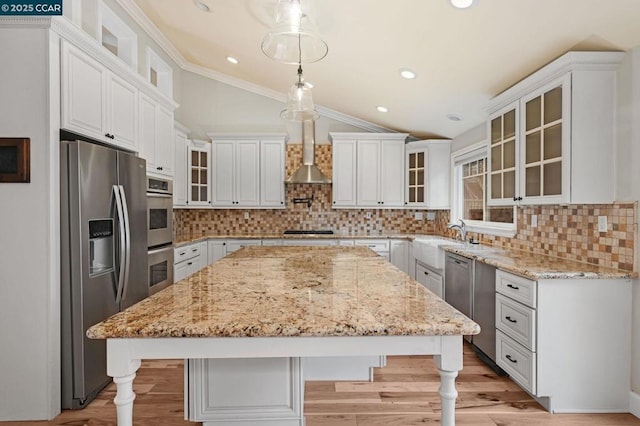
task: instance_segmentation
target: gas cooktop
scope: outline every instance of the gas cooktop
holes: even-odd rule
[[[306,235],[317,234],[332,235],[335,233],[331,230],[285,230],[284,233],[286,235]]]

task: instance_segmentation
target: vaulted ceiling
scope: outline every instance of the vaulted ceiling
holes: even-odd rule
[[[640,45],[640,0],[481,0],[469,9],[456,9],[446,0],[308,0],[312,16],[330,50],[324,60],[304,66],[305,79],[314,84],[313,93],[315,104],[394,130],[408,132],[417,137],[454,137],[486,119],[485,105],[489,99],[562,54],[571,50],[626,50]],[[296,79],[296,66],[279,63],[266,57],[261,50],[261,42],[274,22],[276,0],[200,0],[211,9],[206,13],[191,0],[133,0],[189,62],[250,83],[284,94]],[[411,80],[403,79],[398,72],[403,68],[412,69],[418,76]],[[447,118],[447,114],[457,114],[463,119],[455,122]],[[228,55],[237,58],[239,63],[234,65],[227,61]],[[377,112],[377,105],[389,108],[387,113]]]

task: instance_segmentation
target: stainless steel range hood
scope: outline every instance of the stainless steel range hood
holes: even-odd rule
[[[312,120],[302,121],[302,135],[303,157],[303,165],[294,172],[284,183],[302,183],[325,184],[330,184],[331,180],[324,175],[315,164],[315,121]]]

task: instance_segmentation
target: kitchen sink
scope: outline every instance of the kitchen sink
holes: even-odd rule
[[[413,253],[416,260],[429,267],[435,269],[440,270],[444,268],[445,261],[444,250],[440,247],[445,245],[450,246],[460,246],[465,244],[463,242],[442,238],[416,238],[413,242]]]

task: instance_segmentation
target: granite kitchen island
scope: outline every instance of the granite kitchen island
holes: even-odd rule
[[[188,359],[210,359],[289,358],[388,355],[434,355],[441,377],[442,425],[455,425],[455,378],[462,367],[462,336],[480,333],[479,326],[366,247],[258,247],[247,247],[232,254],[122,312],[90,328],[87,333],[90,338],[107,339],[107,372],[117,385],[116,405],[119,425],[131,425],[134,399],[132,384],[141,359],[183,358]],[[303,425],[303,415],[299,406],[298,424]]]

